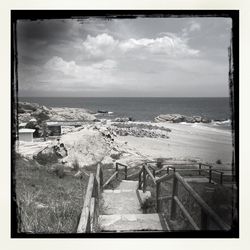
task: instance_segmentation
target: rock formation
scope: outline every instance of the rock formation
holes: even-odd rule
[[[155,122],[167,122],[178,123],[182,122],[193,123],[209,123],[212,121],[204,117],[198,116],[186,116],[178,114],[162,114],[154,118]]]

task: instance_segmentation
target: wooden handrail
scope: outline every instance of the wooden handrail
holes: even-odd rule
[[[84,203],[80,219],[77,230],[77,233],[89,233],[91,232],[90,219],[91,201],[92,196],[94,187],[94,175],[91,173],[90,175],[86,193],[84,201]]]
[[[200,229],[193,219],[184,206],[178,198],[177,196],[174,196],[174,199],[177,204],[183,213],[184,215],[195,230],[200,230]]]
[[[227,224],[223,222],[219,216],[208,206],[205,202],[194,190],[184,179],[185,178],[181,177],[179,173],[175,173],[175,176],[176,178],[184,187],[191,195],[200,206],[203,212],[212,219],[219,228],[225,230],[230,230],[230,228]],[[176,196],[175,194],[174,196]]]
[[[156,183],[156,179],[155,178],[149,169],[147,165],[144,166],[144,167],[146,171],[153,181],[155,185]]]
[[[104,189],[118,174],[118,171],[115,171],[109,179],[107,180],[103,186]]]
[[[99,211],[99,204],[100,192],[102,191],[103,181],[103,173],[102,168],[100,163],[99,162],[97,166],[96,177],[92,172],[90,175],[86,192],[83,206],[80,219],[78,224],[77,233],[90,233],[95,231],[96,229],[96,225],[98,221]]]
[[[157,179],[156,178],[156,183],[160,183],[160,182],[172,179],[174,175],[174,173],[172,174],[166,174]]]
[[[124,167],[125,179],[126,181],[127,179],[127,174],[128,166],[124,164],[117,162],[115,164],[115,168],[118,173],[119,167],[120,166]],[[118,175],[117,173],[117,177],[118,179]]]

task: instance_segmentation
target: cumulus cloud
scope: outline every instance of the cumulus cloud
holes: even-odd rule
[[[105,56],[122,55],[131,52],[135,53],[140,52],[153,54],[157,54],[161,53],[169,56],[170,57],[179,57],[194,56],[199,54],[199,51],[191,48],[189,46],[186,39],[184,39],[173,34],[169,34],[153,39],[146,38],[138,39],[131,38],[126,40],[116,40],[110,35],[104,33],[99,35],[95,37],[88,35],[87,39],[83,43],[83,47],[86,52],[90,55],[96,57],[101,56]]]
[[[83,45],[84,49],[92,55],[95,56],[100,56],[104,53],[111,53],[115,48],[118,43],[113,37],[109,35],[104,33],[104,34],[97,35],[96,37],[91,37],[93,36],[88,35],[86,40],[83,43]]]
[[[106,72],[111,70],[115,68],[117,64],[114,60],[112,60],[108,59],[101,62],[95,63],[93,63],[89,65],[77,65],[74,61],[70,61],[68,62],[57,56],[53,56],[49,61],[45,63],[44,67],[46,70],[55,71],[59,71],[66,75],[69,75],[76,78],[83,77],[88,77],[91,73],[91,77],[93,77],[92,74],[98,74]]]

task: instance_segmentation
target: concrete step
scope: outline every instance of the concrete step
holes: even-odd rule
[[[108,215],[117,214],[138,214],[142,213],[141,206],[139,201],[135,190],[128,190],[130,191],[124,190],[104,190],[106,191],[102,193],[102,205],[101,203],[102,209],[102,214]]]
[[[122,180],[119,185],[119,186],[114,189],[119,190],[133,190],[135,191],[138,187],[138,181],[124,180]]]
[[[159,214],[155,213],[156,214],[120,214],[104,215],[100,215],[99,218],[99,222],[100,228],[102,232],[125,232],[146,231],[167,231],[167,229],[164,224],[164,221],[160,218]]]

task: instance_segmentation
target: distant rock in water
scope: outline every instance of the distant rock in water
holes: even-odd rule
[[[109,112],[110,111],[104,110],[99,110],[96,112],[100,113],[104,113],[105,114]]]
[[[129,117],[120,117],[122,118],[119,117],[117,118],[116,119],[115,117],[114,122],[124,122],[133,121],[133,118]]]
[[[155,122],[167,122],[178,123],[182,122],[193,123],[210,123],[211,121],[212,120],[199,116],[186,116],[178,114],[162,114],[154,118]]]

